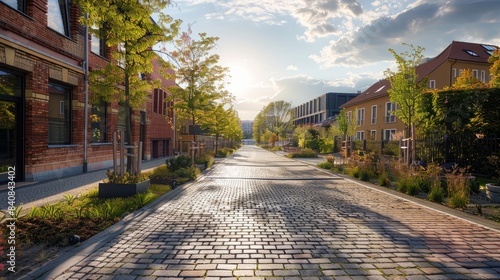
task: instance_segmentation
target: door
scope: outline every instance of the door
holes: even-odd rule
[[[23,150],[24,146],[22,137],[23,133],[23,107],[22,96],[22,79],[18,76],[0,69],[0,184],[9,181],[9,170],[11,175],[15,174],[15,180],[20,181],[24,180],[23,159]]]

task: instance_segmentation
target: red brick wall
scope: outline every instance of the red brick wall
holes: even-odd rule
[[[70,168],[83,170],[84,152],[84,105],[85,101],[84,78],[82,67],[84,59],[84,28],[77,22],[80,15],[79,9],[73,5],[70,12],[71,32],[68,38],[47,27],[47,0],[34,0],[27,2],[27,9],[25,15],[0,2],[0,34],[12,39],[0,39],[0,47],[5,46],[16,49],[16,60],[22,60],[21,56],[27,57],[31,64],[27,66],[9,65],[0,65],[6,67],[21,70],[25,73],[26,93],[25,106],[25,172],[28,178],[32,178],[43,172],[51,171],[55,174],[61,174],[60,170]],[[71,87],[72,95],[71,145],[61,146],[48,146],[48,104],[49,100],[48,87],[49,80],[65,84]],[[118,103],[108,104],[107,117],[107,139],[110,144],[96,145],[91,143],[91,123],[89,118],[88,127],[88,163],[96,165],[112,161],[112,134],[118,126]],[[151,143],[153,138],[172,139],[172,131],[166,119],[153,113],[151,97],[141,109],[146,112],[145,149],[146,159],[151,157]],[[91,52],[89,43],[89,69],[96,69],[104,66],[110,62],[109,58],[103,58]],[[132,126],[133,142],[139,141],[140,129],[140,111],[136,110],[132,115],[133,122]],[[62,68],[64,73],[70,73],[73,80],[65,80],[65,74],[56,75],[51,77],[51,71]],[[164,87],[174,84],[173,81],[162,81]],[[158,78],[159,74],[154,74],[152,78]],[[91,105],[88,109],[90,117]]]

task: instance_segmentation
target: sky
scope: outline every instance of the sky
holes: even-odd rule
[[[260,110],[272,101],[284,100],[296,106],[328,92],[352,92],[363,91],[375,82],[384,78],[384,70],[395,68],[395,60],[388,48],[394,49],[398,54],[409,49],[403,43],[425,47],[423,54],[427,57],[435,57],[454,41],[459,41],[500,45],[500,0],[174,0],[174,5],[164,12],[183,21],[181,29],[185,32],[190,24],[193,33],[201,33],[220,38],[215,52],[220,55],[220,65],[228,67],[231,78],[226,88],[235,96],[234,107],[242,120],[253,120]]]

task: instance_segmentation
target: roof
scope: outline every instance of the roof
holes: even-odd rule
[[[499,48],[498,46],[486,44],[462,42],[458,41],[453,41],[448,47],[435,57],[417,66],[417,73],[420,80],[426,77],[442,64],[448,60],[456,60],[480,63],[487,63],[492,51]],[[364,91],[358,96],[342,105],[343,108],[357,104],[362,103],[366,101],[388,95],[387,91],[390,87],[390,83],[386,78],[377,82]]]

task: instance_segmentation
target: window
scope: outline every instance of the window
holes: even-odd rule
[[[117,62],[117,65],[122,68],[125,68],[126,65],[124,64],[126,63],[125,58],[125,47],[124,43],[119,43],[117,49],[119,53],[120,51],[120,58]]]
[[[486,50],[487,53],[491,56],[493,52],[493,51],[497,50],[497,47],[496,46],[488,45],[482,45]]]
[[[376,139],[376,130],[371,130],[369,133],[369,139],[374,140]]]
[[[364,131],[357,131],[356,134],[356,140],[364,140]]]
[[[463,71],[463,69],[459,69],[459,76],[461,76]]]
[[[100,103],[92,104],[91,113],[91,136],[92,134],[91,143],[102,143],[107,142],[107,131],[106,126],[107,120],[106,116],[107,110],[105,101]]]
[[[16,9],[19,11],[24,13],[26,10],[26,1],[24,0],[0,0],[0,2],[2,2],[6,4],[14,9]]]
[[[481,82],[486,82],[486,75],[485,70],[481,70],[481,79],[480,77]]]
[[[470,50],[464,50],[465,52],[472,56],[477,57],[479,57],[477,56],[479,55],[474,52]]]
[[[356,119],[357,117],[356,125],[360,126],[363,125],[364,125],[365,114],[365,110],[363,107],[362,109],[358,109],[357,112]]]
[[[377,112],[377,106],[375,105],[374,104],[371,108],[371,124],[376,124]]]
[[[429,88],[431,89],[435,89],[436,87],[436,81],[434,80],[430,80],[429,83]]]
[[[49,111],[48,144],[70,144],[71,142],[71,91],[66,87],[53,83],[49,83]]]
[[[396,132],[396,129],[384,129],[384,139],[382,140],[387,141],[393,140],[393,137]]]
[[[170,104],[166,101],[167,93],[167,92],[161,89],[154,89],[153,100],[153,112],[158,114],[167,115],[168,113],[168,104]]]
[[[96,54],[100,56],[105,57],[106,55],[106,44],[104,38],[102,38],[104,36],[99,36],[99,37],[94,34],[92,34],[91,37],[91,51]],[[98,34],[103,32],[97,28],[99,27],[93,26],[92,29],[97,29]],[[103,39],[98,38],[100,37]]]
[[[48,27],[58,32],[67,36],[71,35],[70,34],[69,13],[69,0],[48,0],[47,15],[47,21]]]
[[[458,69],[454,68],[452,69],[453,75],[453,77],[456,78],[457,76],[457,71],[456,70]]]
[[[385,122],[388,123],[392,123],[396,122],[395,116],[394,113],[396,109],[396,104],[392,102],[387,102],[386,105],[385,118]]]
[[[473,69],[472,72],[474,78],[479,79],[479,74],[477,69]]]

